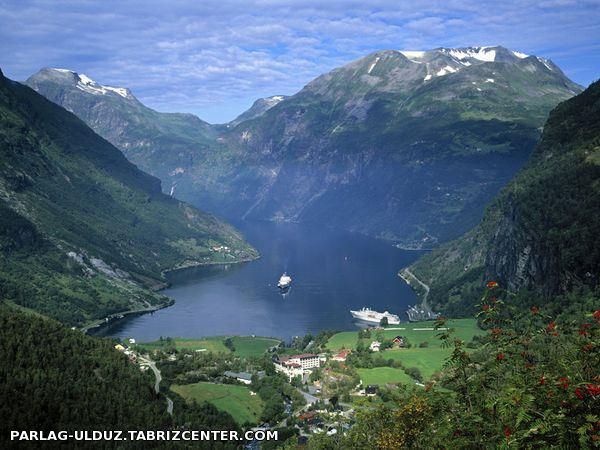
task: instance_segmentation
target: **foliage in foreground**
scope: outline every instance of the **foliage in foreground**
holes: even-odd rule
[[[19,310],[0,303],[0,442],[8,438],[10,430],[36,430],[45,432],[61,430],[162,430],[175,429],[214,430],[239,430],[231,416],[206,403],[201,404],[180,402],[175,398],[174,416],[167,415],[165,399],[154,392],[154,376],[150,373],[144,374],[121,353],[113,349],[113,342],[84,335],[78,331],[69,329],[53,320]],[[228,443],[214,442],[206,445],[196,442],[198,448],[231,448]],[[160,443],[144,442],[144,447],[165,446]]]
[[[600,309],[572,320],[554,321],[534,306],[517,320],[510,310],[506,296],[492,281],[481,303],[479,316],[483,326],[489,328],[490,334],[482,339],[482,345],[476,352],[467,352],[463,341],[453,336],[452,329],[439,334],[445,345],[452,348],[452,354],[446,362],[445,376],[437,384],[429,383],[424,389],[398,390],[392,393],[392,402],[374,409],[368,403],[357,411],[356,423],[344,437],[320,437],[311,439],[310,448],[379,448],[383,449],[410,448],[590,448],[600,445]],[[446,321],[442,318],[436,325],[441,328]],[[451,390],[451,394],[439,389],[438,385]]]

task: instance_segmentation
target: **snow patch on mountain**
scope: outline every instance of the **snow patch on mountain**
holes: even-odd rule
[[[102,86],[105,87],[103,88],[113,92],[114,92],[123,97],[126,98],[128,97],[128,92],[126,88],[113,87],[109,86]]]
[[[447,74],[457,72],[458,70],[458,69],[448,65],[443,68],[439,70],[436,74],[436,76],[443,76]]]
[[[526,54],[521,52],[516,51],[512,51],[512,54],[517,57],[521,59],[523,59],[528,57],[530,56]]]
[[[264,99],[265,103],[267,104],[269,108],[270,108],[276,105],[285,99],[285,96],[280,95],[277,95],[265,98]]]
[[[378,56],[374,61],[369,67],[367,73],[370,74],[371,74],[371,72],[376,65],[380,59]]]
[[[538,61],[539,61],[547,68],[552,71],[554,70],[550,65],[548,60],[544,58],[540,57],[537,57]]]
[[[496,50],[491,47],[468,47],[470,48],[458,49],[441,49],[440,52],[448,54],[455,59],[462,60],[466,59],[471,58],[486,62],[491,62],[495,61],[496,55]]]
[[[52,70],[63,73],[71,73],[78,79],[76,86],[80,90],[96,95],[103,95],[112,92],[124,98],[130,98],[130,93],[126,88],[107,86],[101,85],[84,74],[80,74],[74,71],[67,69],[53,68]]]

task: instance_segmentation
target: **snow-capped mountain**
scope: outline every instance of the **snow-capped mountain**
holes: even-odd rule
[[[162,179],[165,192],[173,194],[177,189],[177,182],[168,178],[170,173],[183,173],[189,164],[189,155],[208,141],[213,143],[215,134],[213,127],[192,114],[162,113],[151,109],[142,104],[127,88],[102,85],[86,75],[71,70],[45,68],[27,79],[26,84],[52,101],[59,104],[83,120],[99,134],[120,149],[134,163]]]
[[[238,124],[246,120],[249,120],[260,116],[270,109],[278,104],[287,98],[287,96],[281,95],[276,95],[256,100],[250,108],[241,114],[228,124],[230,127]]]
[[[133,98],[131,92],[126,88],[101,85],[84,74],[80,74],[72,70],[55,68],[42,69],[40,73],[40,78],[43,75],[50,78],[55,77],[64,77],[70,81],[74,81],[76,88],[88,93],[95,95],[106,95],[115,94],[125,98]]]
[[[166,118],[149,114],[143,105],[136,109],[122,107],[130,101],[117,95],[95,95],[72,84],[67,94],[58,83],[37,83],[38,75],[27,81],[40,92],[76,113],[96,130],[124,151],[137,165],[161,178],[165,187],[186,200],[225,217],[319,223],[399,241],[413,247],[426,246],[455,237],[476,223],[488,202],[527,160],[551,108],[581,91],[581,87],[570,81],[555,64],[546,59],[499,47],[439,48],[425,51],[385,50],[373,53],[315,78],[292,97],[277,96],[258,100],[246,113],[226,126],[206,126],[199,137],[200,126],[165,129]],[[158,127],[165,130],[159,140],[149,131]]]
[[[427,74],[422,81],[428,81],[436,77],[442,76],[459,71],[464,67],[490,62],[502,62],[506,63],[515,62],[523,59],[530,58],[530,55],[517,51],[509,50],[499,46],[486,46],[482,47],[452,48],[440,48],[428,51],[408,51],[400,50],[399,52],[413,63],[418,64],[423,64],[427,69]],[[532,56],[538,61],[546,66],[548,70],[560,72],[560,69],[549,60],[540,57]],[[441,56],[446,56],[450,59],[441,58]],[[440,68],[443,63],[447,64]]]

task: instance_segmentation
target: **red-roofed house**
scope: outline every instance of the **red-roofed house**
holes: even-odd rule
[[[332,360],[337,361],[345,361],[349,354],[350,355],[351,354],[351,350],[342,350],[337,354],[332,357]]]

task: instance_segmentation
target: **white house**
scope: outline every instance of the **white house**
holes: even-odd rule
[[[301,355],[296,355],[288,357],[288,361],[300,365],[302,369],[306,369],[319,368],[320,366],[320,359],[318,355],[314,354],[299,354]]]
[[[369,347],[369,349],[374,352],[379,352],[380,350],[381,342],[377,341],[372,341]]]
[[[280,357],[275,363],[275,370],[281,373],[285,373],[288,377],[291,380],[297,376],[301,376],[305,373],[309,373],[312,369],[320,367],[320,360],[319,355],[313,354],[300,354],[287,357]]]
[[[304,372],[300,364],[293,363],[288,361],[281,361],[275,363],[275,368],[276,372],[283,373],[287,376],[290,381],[294,378],[298,376],[302,376]]]

